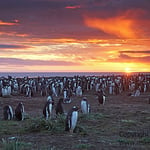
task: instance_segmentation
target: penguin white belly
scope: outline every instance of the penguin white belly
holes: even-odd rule
[[[72,113],[71,124],[71,130],[74,130],[76,126],[78,117],[78,112],[74,112]]]
[[[64,91],[64,99],[68,98],[67,97],[67,91]]]
[[[22,112],[21,110],[22,114],[22,120],[24,120],[24,105],[22,105]]]
[[[52,104],[49,104],[49,112],[50,114],[49,115],[51,119],[52,116]]]
[[[81,109],[83,114],[86,114],[87,112],[87,102],[85,101],[81,101]]]
[[[106,100],[106,96],[103,95],[103,105],[104,105]]]
[[[13,111],[11,106],[9,106],[10,112],[10,119],[14,118],[13,117]]]
[[[90,104],[88,104],[87,113],[90,113]]]

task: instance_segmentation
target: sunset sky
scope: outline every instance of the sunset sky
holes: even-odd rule
[[[1,0],[0,3],[0,72],[60,72],[73,71],[84,72],[88,72],[92,71],[97,72],[126,72],[124,71],[133,72],[150,72],[150,0]]]

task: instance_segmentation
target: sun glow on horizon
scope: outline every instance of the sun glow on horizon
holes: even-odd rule
[[[131,69],[132,68],[126,67],[125,69],[125,73],[131,73],[132,72]]]

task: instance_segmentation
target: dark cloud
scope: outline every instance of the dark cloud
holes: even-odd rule
[[[4,44],[0,44],[0,49],[18,49],[27,48],[31,48],[29,46],[21,45],[10,45]]]
[[[28,37],[53,38],[60,38],[60,37],[81,39],[96,38],[113,38],[113,36],[107,34],[101,31],[87,27],[84,23],[83,18],[84,14],[89,14],[93,17],[97,17],[106,18],[110,17],[115,16],[128,10],[134,10],[128,16],[134,16],[138,12],[133,13],[135,9],[141,9],[149,11],[150,9],[150,1],[146,0],[107,0],[89,0],[85,1],[77,0],[4,0],[0,2],[0,11],[1,17],[0,19],[4,21],[9,22],[15,19],[19,20],[19,25],[16,27],[0,27],[1,31],[6,32],[15,32],[18,34],[24,34],[31,35]],[[77,9],[66,9],[67,6],[73,6],[71,7],[81,6]],[[142,18],[150,16],[150,15],[146,14],[139,17]],[[138,14],[136,18],[139,18]],[[145,25],[143,28],[145,29]]]
[[[109,62],[124,63],[150,63],[150,56],[143,56],[139,57],[141,56],[133,57],[129,56],[125,54],[120,54],[117,58],[109,59],[106,61]]]
[[[45,8],[48,9],[46,8],[53,9],[51,8],[56,9],[64,8],[64,6],[65,6],[69,3],[62,0],[63,1],[57,1],[53,0],[49,1],[38,0],[34,1],[36,0],[4,0],[6,1],[2,1],[1,0],[0,5],[1,10],[7,10],[5,11],[9,10],[11,11],[17,9],[15,10],[20,10],[25,11],[23,10],[38,9],[36,10]]]
[[[26,59],[10,58],[4,58],[0,57],[0,65],[13,65],[18,66],[16,65],[22,66],[20,65],[25,66],[71,66],[80,65],[80,63],[76,62],[66,61],[62,61],[46,60],[34,60]]]
[[[145,54],[150,54],[150,50],[139,51],[137,50],[138,51],[129,50],[127,51],[121,51],[118,53],[132,53],[130,54],[135,53],[140,54],[138,53]]]

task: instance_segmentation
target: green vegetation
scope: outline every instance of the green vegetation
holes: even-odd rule
[[[90,144],[79,144],[74,146],[72,147],[76,149],[77,149],[81,150],[80,149],[84,150],[93,149],[95,148],[95,146]]]
[[[32,144],[30,143],[28,143],[22,142],[16,139],[10,139],[8,140],[2,139],[2,149],[5,150],[29,150],[31,148]]]
[[[135,124],[137,122],[133,120],[121,120],[121,122],[131,124]]]
[[[0,135],[4,135],[2,134],[6,135],[15,134],[17,133],[18,134],[22,132],[22,130],[21,126],[22,122],[14,121],[10,120],[12,121],[0,121]]]
[[[25,131],[28,132],[36,132],[49,131],[51,133],[64,133],[65,117],[64,115],[59,115],[56,120],[46,120],[43,118],[37,118],[29,120],[30,123],[24,128],[26,128]]]
[[[144,137],[140,139],[139,142],[139,143],[146,144],[150,144],[150,137]]]
[[[56,135],[58,136],[60,135],[72,140],[76,140],[76,138],[81,138],[84,142],[84,138],[88,139],[88,143],[80,142],[79,144],[75,144],[69,145],[71,149],[82,149],[86,150],[91,149],[96,149],[95,145],[93,145],[93,140],[91,143],[90,140],[91,136],[95,138],[95,142],[99,143],[115,145],[119,143],[121,145],[127,145],[134,146],[140,144],[148,147],[150,143],[150,137],[146,135],[145,137],[139,137],[141,136],[127,138],[124,134],[123,134],[122,138],[119,134],[119,130],[124,131],[125,135],[127,133],[132,134],[139,131],[140,132],[137,127],[136,124],[140,123],[139,120],[134,120],[134,118],[126,119],[122,119],[128,116],[126,116],[120,119],[114,117],[112,114],[109,116],[104,113],[99,112],[101,113],[95,112],[97,113],[92,113],[85,115],[84,115],[80,113],[79,116],[76,128],[74,134],[71,134],[65,131],[65,120],[66,116],[64,115],[60,115],[55,119],[50,119],[46,120],[43,118],[31,118],[29,117],[22,121],[21,122],[12,120],[11,121],[7,121],[1,120],[0,123],[0,135],[2,139],[0,139],[0,145],[3,149],[4,150],[26,150],[31,149],[35,146],[33,140],[30,144],[30,142],[23,142],[21,138],[18,137],[22,137],[25,135],[30,134],[34,136],[34,134],[41,133],[39,134],[43,136],[45,135],[49,137],[49,135],[52,136]],[[38,145],[38,150],[56,150],[60,149],[60,146],[56,147],[51,145],[51,143],[46,144],[48,145]],[[8,137],[8,135],[14,137],[15,135],[19,139],[7,139],[9,138],[4,139],[3,137]],[[145,124],[140,124],[143,125]]]
[[[131,139],[121,138],[122,139],[118,139],[117,142],[119,142],[120,145],[134,145],[135,144],[135,140]]]
[[[106,117],[104,114],[100,113],[89,113],[91,114],[83,115],[85,114],[80,114],[79,119],[80,120],[84,121],[87,120],[98,120],[102,119]]]

